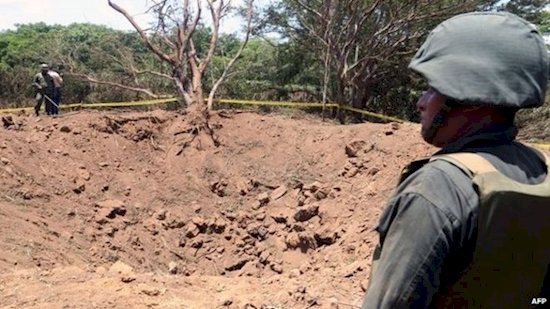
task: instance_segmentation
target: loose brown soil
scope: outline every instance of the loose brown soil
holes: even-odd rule
[[[264,115],[223,111],[214,114],[210,121],[220,145],[215,147],[211,138],[199,138],[190,143],[185,114],[158,110],[152,112],[88,111],[69,113],[56,118],[39,118],[23,115],[4,115],[0,140],[0,308],[358,308],[368,280],[372,250],[377,241],[373,228],[401,169],[412,159],[428,155],[435,150],[420,141],[416,124],[363,124],[343,126],[321,121],[307,116]]]

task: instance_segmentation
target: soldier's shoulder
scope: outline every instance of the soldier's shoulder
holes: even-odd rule
[[[452,213],[456,216],[456,210],[451,209],[457,204],[462,204],[467,201],[469,205],[475,198],[475,192],[473,188],[473,182],[469,176],[462,170],[449,162],[441,160],[435,160],[424,164],[424,165],[402,182],[398,188],[398,193],[403,194],[415,194],[423,197],[434,205],[447,213]]]

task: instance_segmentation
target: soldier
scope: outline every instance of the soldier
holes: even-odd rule
[[[35,106],[35,113],[38,117],[41,108],[41,104],[45,102],[46,111],[47,115],[53,114],[53,99],[55,92],[55,88],[54,79],[49,73],[49,66],[46,64],[41,64],[40,67],[41,71],[34,76],[33,81],[33,86],[37,95],[35,97],[37,102]]]
[[[404,170],[396,190],[390,199],[376,229],[379,234],[379,243],[374,253],[370,280],[362,308],[528,308],[533,298],[548,292],[550,255],[550,183],[548,160],[542,152],[515,141],[517,130],[514,124],[515,113],[520,109],[541,106],[544,101],[548,77],[548,55],[543,39],[535,27],[519,17],[508,13],[476,12],[456,16],[443,22],[431,32],[408,66],[425,79],[429,87],[416,104],[421,116],[421,135],[426,142],[442,149],[430,158],[413,162]]]

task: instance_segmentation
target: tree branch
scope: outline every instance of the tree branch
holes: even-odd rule
[[[204,59],[200,62],[199,66],[199,70],[202,74],[210,62],[213,57],[217,43],[219,35],[219,31],[220,19],[222,14],[222,10],[225,8],[224,4],[224,0],[217,0],[220,2],[216,8],[214,5],[215,0],[207,0],[210,11],[212,18],[213,28],[208,50],[206,55]]]
[[[254,0],[247,0],[247,9],[246,26],[247,31],[244,39],[241,44],[239,49],[232,59],[229,62],[222,74],[219,78],[214,84],[211,90],[209,95],[207,104],[209,109],[211,109],[213,104],[214,95],[218,88],[225,80],[228,74],[228,73],[235,63],[240,57],[249,40],[252,30],[252,20],[254,11],[253,6]]]
[[[114,82],[106,81],[99,80],[90,76],[84,74],[68,73],[66,74],[72,76],[73,76],[86,81],[97,84],[107,85],[119,88],[133,91],[145,94],[153,98],[159,98],[159,95],[158,95],[154,93],[149,89],[133,87]]]
[[[141,75],[142,74],[149,74],[160,77],[164,78],[169,79],[171,80],[173,77],[167,74],[154,71],[148,70],[135,70],[135,74]]]
[[[131,23],[134,28],[139,34],[148,49],[155,53],[158,57],[167,62],[173,64],[175,60],[170,56],[166,54],[157,46],[153,45],[149,38],[145,32],[137,23],[134,19],[126,10],[119,6],[111,0],[108,0],[108,4],[114,9],[124,16]]]

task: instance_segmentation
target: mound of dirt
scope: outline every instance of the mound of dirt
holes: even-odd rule
[[[208,139],[196,139],[191,147],[184,147],[186,115],[158,110],[151,112],[77,112],[54,118],[38,118],[22,115],[5,116],[4,127],[0,129],[0,241],[0,299],[6,308],[341,308],[360,305],[368,279],[372,251],[377,241],[373,228],[401,169],[412,159],[428,155],[434,151],[419,139],[417,124],[364,124],[340,126],[303,116],[264,116],[252,113],[226,112],[215,113],[211,120],[221,144],[218,148]]]

